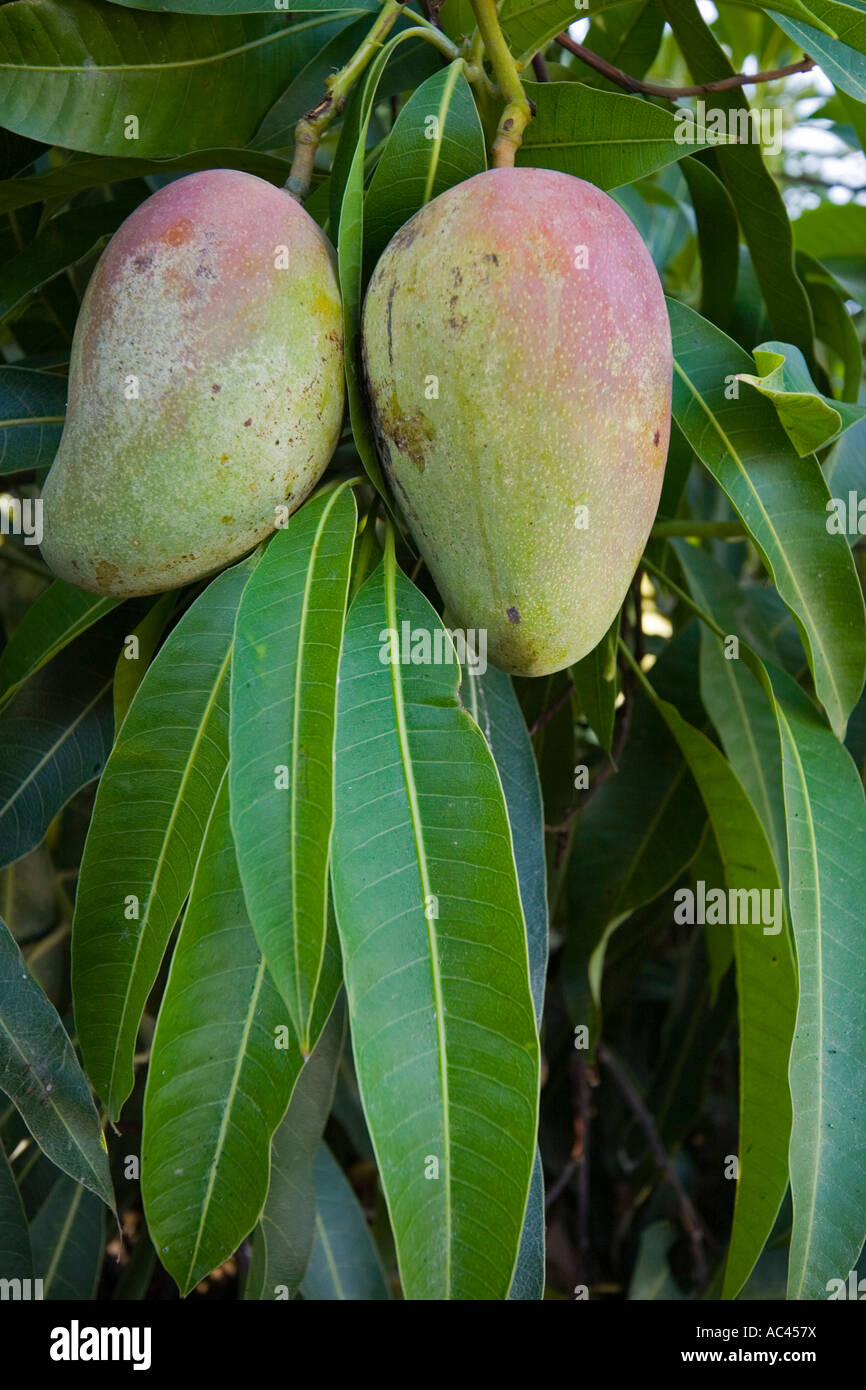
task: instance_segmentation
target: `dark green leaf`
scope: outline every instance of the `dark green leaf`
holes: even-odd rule
[[[27,368],[3,365],[0,369],[0,475],[31,469],[46,469],[52,462],[58,446],[65,416],[67,386],[64,378]]]
[[[35,1276],[43,1280],[43,1298],[47,1300],[67,1300],[86,1301],[94,1298],[104,1252],[104,1231],[103,1210],[98,1198],[68,1177],[60,1177],[33,1221],[31,1231]]]
[[[348,1182],[326,1145],[322,1144],[316,1155],[314,1170],[316,1211],[315,1236],[311,1258],[301,1288],[305,1300],[329,1300],[367,1301],[386,1300],[389,1296],[380,1262],[363,1214]]]
[[[523,919],[506,809],[496,769],[484,739],[457,702],[458,671],[448,638],[434,610],[396,569],[392,545],[350,608],[340,673],[336,777],[336,814],[332,870],[356,1064],[364,1107],[380,1166],[407,1298],[505,1298],[511,1283],[523,1224],[535,1145],[538,1052]],[[390,663],[404,621],[428,644],[428,663],[406,665]]]
[[[142,1011],[189,887],[203,834],[228,759],[228,674],[236,610],[255,560],[230,568],[213,581],[178,623],[144,678],[121,729],[99,787],[82,863],[73,928],[72,982],[77,1026],[88,1071],[114,1118],[132,1088],[134,1046]]]
[[[231,1255],[259,1218],[268,1190],[271,1138],[285,1110],[303,1062],[295,1035],[287,1025],[286,1009],[268,973],[245,910],[229,820],[228,784],[224,779],[205,834],[157,1022],[145,1094],[142,1143],[142,1193],[149,1229],[161,1260],[185,1296],[201,1278]]]
[[[340,983],[339,954],[329,910],[329,852],[333,815],[333,765],[338,671],[358,510],[350,489],[343,487],[318,495],[291,518],[288,527],[274,536],[244,593],[238,613],[231,682],[231,807],[240,874],[251,922],[273,978],[290,1013],[305,1055],[314,1048],[313,1014],[328,1016]]]
[[[19,950],[4,923],[0,922],[0,1087],[16,1105],[35,1141],[57,1167],[89,1188],[110,1206],[114,1205],[106,1151],[94,1105],[85,1078],[57,1012],[28,971]]]

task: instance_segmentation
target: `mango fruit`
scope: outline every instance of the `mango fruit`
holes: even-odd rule
[[[487,170],[441,194],[412,217],[386,247],[371,278],[363,310],[363,361],[377,447],[399,507],[440,591],[452,628],[486,630],[489,659],[507,673],[545,675],[577,662],[603,638],[625,597],[656,515],[669,442],[673,351],[663,291],[650,255],[626,214],[600,189],[564,173],[520,167]]]
[[[314,221],[286,192],[245,173],[224,169],[188,175],[161,188],[134,211],[109,242],[88,284],[73,337],[67,415],[58,453],[43,488],[43,556],[56,574],[87,590],[123,597],[156,592],[197,580],[248,552],[301,504],[326,467],[338,443],[344,404],[342,318],[333,252]]]

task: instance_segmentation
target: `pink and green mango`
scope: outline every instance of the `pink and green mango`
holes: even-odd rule
[[[635,572],[657,511],[669,441],[672,375],[671,339],[662,286],[642,239],[620,207],[598,188],[562,173],[524,167],[486,171],[447,191],[425,206],[396,234],[377,263],[362,313],[364,362],[379,452],[397,500],[457,629],[486,629],[489,659],[508,672],[537,677],[569,666],[591,651],[610,627]]]
[[[219,170],[185,176],[152,195],[125,221],[101,256],[84,297],[72,347],[67,418],[60,446],[43,491],[44,557],[56,574],[88,590],[123,597],[152,593],[196,580],[246,554],[301,504],[326,467],[338,442],[344,401],[341,309],[332,249],[310,216],[284,191],[242,172]]]

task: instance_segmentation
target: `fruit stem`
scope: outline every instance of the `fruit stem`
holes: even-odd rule
[[[525,94],[516,63],[501,30],[495,0],[471,0],[479,32],[497,80],[501,94],[507,103],[500,120],[492,148],[492,167],[514,167],[516,153],[522,144],[523,133],[534,114],[534,107]]]
[[[284,188],[302,205],[310,191],[318,146],[332,121],[342,113],[349,93],[383,43],[406,4],[406,0],[385,0],[376,20],[358,48],[345,65],[326,79],[326,95],[299,120],[295,128],[295,147],[289,176]],[[415,14],[411,18],[424,27],[420,36],[431,42],[451,61],[461,56],[459,48],[443,33]]]
[[[698,521],[685,519],[658,522],[652,527],[651,535],[653,539],[681,537],[732,539],[742,539],[746,533],[742,523],[737,521]]]

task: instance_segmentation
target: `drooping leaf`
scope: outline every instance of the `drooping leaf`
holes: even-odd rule
[[[58,1178],[31,1225],[34,1274],[43,1280],[42,1297],[47,1300],[89,1300],[94,1297],[104,1252],[104,1214],[99,1198],[67,1176]]]
[[[58,1168],[89,1188],[112,1208],[114,1204],[107,1157],[96,1112],[85,1078],[57,1012],[29,972],[19,950],[4,923],[0,922],[0,1088],[10,1097],[39,1146]]]
[[[0,1141],[0,1267],[6,1280],[33,1278],[32,1253],[28,1225],[21,1198],[14,1176]]]
[[[801,458],[824,447],[866,416],[866,407],[836,400],[820,394],[814,384],[801,353],[789,344],[769,342],[753,349],[756,374],[738,373],[738,379],[754,387],[771,401],[788,436]]]
[[[729,325],[736,292],[739,269],[739,227],[735,208],[725,185],[706,164],[695,158],[681,160],[679,167],[687,183],[696,218],[701,264],[701,315],[726,331]]]
[[[222,781],[205,834],[157,1022],[145,1094],[142,1143],[142,1195],[149,1229],[161,1259],[184,1295],[234,1251],[258,1220],[268,1189],[271,1138],[284,1113],[303,1062],[295,1035],[286,1025],[286,1008],[271,980],[246,913],[229,821],[228,784]]]
[[[339,986],[339,956],[329,915],[329,852],[333,815],[333,764],[338,670],[358,509],[350,489],[341,486],[309,501],[272,540],[244,593],[238,613],[231,682],[231,808],[241,878],[250,919],[273,978],[290,1013],[304,1053],[309,1055],[317,1039],[311,1030],[318,998],[324,998],[326,1018]]]
[[[717,147],[716,154],[720,171],[736,210],[775,338],[797,345],[812,365],[814,328],[808,295],[794,268],[793,235],[783,197],[763,158],[763,151],[751,125],[750,108],[741,88],[712,92],[712,107],[726,114],[728,122],[736,122],[737,142]],[[696,83],[723,80],[734,74],[729,59],[703,18],[694,0],[658,0]]]
[[[263,1300],[292,1298],[300,1285],[312,1254],[316,1220],[316,1198],[314,1188],[314,1163],[331,1106],[346,1033],[346,1009],[340,996],[313,1052],[300,1071],[287,1111],[273,1138],[271,1149],[271,1174],[266,1203],[254,1238],[252,1259],[243,1298]]]
[[[510,677],[492,667],[480,674],[467,663],[461,687],[461,700],[485,737],[496,764],[505,797],[527,935],[530,981],[537,1026],[541,1029],[548,951],[548,912],[546,878],[544,814],[538,771],[529,734]],[[509,1300],[541,1300],[545,1278],[545,1220],[543,1174],[540,1155],[537,1151],[516,1268],[509,1296]]]
[[[81,867],[72,938],[72,983],[77,1027],[88,1072],[114,1118],[133,1085],[133,1052],[141,1014],[191,882],[196,857],[228,758],[228,674],[235,618],[242,590],[255,563],[255,557],[223,572],[200,596],[176,626],[140,685],[120,732],[99,787]]]
[[[570,674],[574,685],[575,695],[583,714],[604,750],[610,754],[613,735],[617,689],[617,675],[616,655],[619,626],[619,613],[600,643],[585,657],[572,668]]]
[[[516,160],[517,164],[555,169],[584,179],[604,189],[613,189],[632,182],[715,141],[698,126],[687,144],[677,137],[679,125],[674,114],[639,97],[597,90],[577,82],[525,83],[526,93],[536,105],[538,113],[527,128]]]
[[[792,1299],[826,1298],[827,1282],[853,1267],[866,1234],[866,1161],[859,1138],[863,1123],[860,1078],[866,1065],[866,959],[860,923],[866,880],[866,797],[854,763],[797,684],[776,665],[765,666],[743,642],[739,650],[772,703],[781,739],[789,866],[789,898],[800,982],[799,1003],[789,1071],[793,1118],[789,1165],[794,1211],[787,1296]],[[706,592],[700,573],[690,567],[687,572],[692,595],[719,631],[731,631],[736,622],[723,594]]]
[[[347,18],[312,14],[293,24],[269,4],[267,15],[150,15],[115,5],[109,13],[98,0],[20,0],[0,11],[0,50],[7,56],[0,70],[0,94],[4,123],[11,129],[51,144],[105,155],[149,157],[175,156],[200,148],[244,145],[289,78]]]
[[[350,608],[340,672],[336,774],[336,810],[332,870],[357,1073],[393,1227],[406,1298],[506,1298],[514,1271],[533,1163],[537,1111],[538,1057],[523,917],[506,809],[496,770],[482,734],[457,703],[457,670],[450,641],[430,605],[397,570],[391,544],[383,562],[362,587]],[[426,636],[430,661],[416,666],[391,663],[403,621]]]
[[[593,1046],[600,1023],[600,983],[606,948],[612,933],[631,913],[650,902],[676,881],[695,855],[704,832],[705,814],[701,800],[682,754],[645,696],[636,694],[627,741],[617,772],[596,792],[578,818],[570,855],[568,874],[568,933],[564,950],[564,984],[573,1024],[587,1026]],[[656,689],[691,712],[693,722],[700,721],[700,711],[694,700],[694,664],[687,638],[670,645],[652,670]],[[689,690],[692,704],[683,704]]]
[[[134,208],[135,202],[127,197],[66,212],[51,220],[32,242],[0,267],[0,319],[6,318],[31,295],[69,268],[101,248]],[[0,69],[0,89],[2,89],[2,69]],[[0,13],[0,33],[3,18]]]
[[[53,819],[78,790],[100,774],[111,747],[113,727],[111,688],[123,623],[123,610],[114,609],[33,675],[25,685],[19,686],[0,716],[0,863],[9,864],[37,846],[44,838]],[[38,631],[35,624],[30,630],[38,643]]]
[[[365,202],[364,236],[366,264],[373,267],[390,239],[420,208],[443,191],[487,168],[483,131],[469,84],[464,76],[462,59],[430,77],[414,92],[400,112],[369,186]]]
[[[177,598],[175,592],[168,592],[157,599],[133,629],[124,637],[123,648],[116,664],[113,685],[113,706],[115,731],[119,730],[135,694],[142,680],[173,611]]]
[[[724,873],[727,902],[736,908],[728,914],[728,927],[734,937],[739,1006],[740,1108],[738,1177],[733,1225],[722,1297],[735,1298],[753,1269],[773,1227],[788,1184],[788,1146],[791,1130],[791,1109],[787,1075],[797,1004],[797,979],[785,926],[778,872],[767,837],[751,803],[726,758],[702,732],[683,719],[673,704],[658,698],[645,680],[644,686],[684,755],[706,806]]]
[[[317,1150],[314,1167],[315,1199],[316,1204],[315,1233],[311,1258],[301,1286],[303,1297],[308,1300],[337,1301],[368,1301],[387,1300],[389,1296],[380,1262],[363,1214],[348,1181],[324,1142]]]
[[[59,444],[65,413],[67,386],[64,378],[28,368],[5,365],[0,368],[0,475],[31,469],[44,470],[51,464]]]
[[[828,79],[838,88],[860,101],[866,101],[866,9],[856,0],[809,0],[809,8],[813,14],[835,30],[837,38],[816,31],[808,24],[778,12],[776,4],[772,4],[773,18],[780,28],[817,62]]]
[[[674,343],[673,415],[694,450],[719,483],[744,522],[780,594],[794,616],[803,637],[818,693],[835,729],[841,730],[862,689],[866,667],[866,615],[859,583],[845,539],[829,533],[826,527],[828,488],[815,458],[798,459],[768,402],[756,392],[732,394],[730,384],[751,365],[748,355],[727,337],[683,304],[668,300]]]
[[[28,609],[13,636],[0,654],[0,707],[6,704],[23,683],[81,634],[117,606],[119,600],[86,592],[62,580],[55,580]]]

